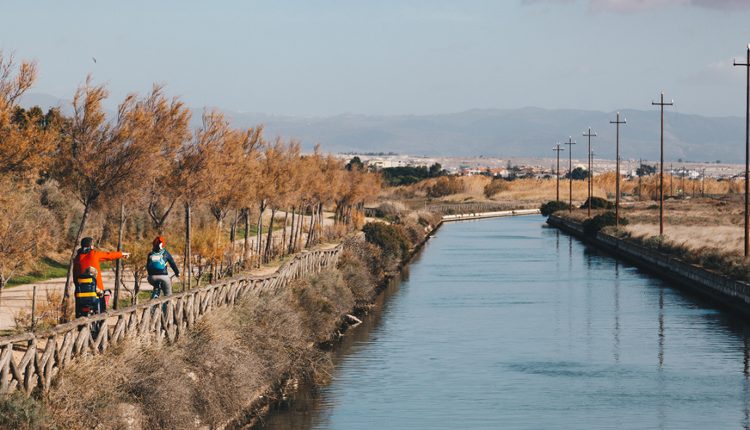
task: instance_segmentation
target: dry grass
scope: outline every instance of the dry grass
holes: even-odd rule
[[[555,199],[557,186],[556,178],[538,179],[519,179],[508,181],[502,186],[497,186],[498,192],[489,198],[484,195],[485,186],[492,182],[492,178],[484,176],[467,176],[458,178],[463,182],[464,191],[437,199],[431,199],[431,203],[444,202],[453,203],[476,202],[505,202],[521,207],[531,204],[536,205]],[[740,193],[744,186],[742,181],[719,180],[708,178],[704,181],[697,179],[683,179],[677,176],[665,175],[665,196],[688,197],[698,197],[702,195],[735,195]],[[658,174],[646,177],[630,179],[621,178],[620,186],[624,202],[633,202],[654,200],[658,198],[659,180]],[[383,189],[382,198],[411,202],[412,207],[424,205],[426,200],[430,200],[427,196],[427,190],[435,184],[435,179],[429,179],[412,185]],[[614,171],[593,176],[592,183],[594,197],[614,199],[616,187],[616,176]],[[572,199],[576,205],[582,204],[588,196],[587,180],[573,180]],[[568,202],[570,185],[569,179],[560,178],[560,200]]]
[[[743,201],[740,195],[731,194],[720,198],[703,198],[669,199],[665,201],[665,218],[664,235],[659,237],[659,215],[658,202],[649,201],[626,203],[621,209],[621,215],[629,221],[629,225],[621,227],[618,232],[609,227],[609,232],[670,254],[678,256],[687,261],[723,273],[740,280],[750,280],[750,262],[743,258]],[[582,222],[587,216],[587,211],[578,209],[570,213],[562,211],[557,214]],[[596,210],[592,215],[601,212]]]
[[[687,225],[670,225],[665,231],[665,240],[676,246],[683,247],[692,252],[699,252],[708,248],[720,249],[724,252],[738,254],[743,252],[743,231],[741,227],[721,225],[699,228]],[[658,224],[639,224],[630,224],[622,229],[627,232],[633,237],[645,240],[659,235],[659,229]]]

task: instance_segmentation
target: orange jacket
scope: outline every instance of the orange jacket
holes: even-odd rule
[[[100,261],[109,261],[118,259],[123,256],[122,252],[117,251],[111,252],[104,252],[93,249],[86,253],[78,253],[74,261],[74,269],[73,273],[76,278],[87,268],[92,267],[97,270],[97,276],[96,281],[98,290],[104,290],[100,265]]]

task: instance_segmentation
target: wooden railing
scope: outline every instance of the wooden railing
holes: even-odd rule
[[[317,273],[336,264],[342,249],[340,245],[332,249],[313,251],[303,251],[281,266],[275,273],[264,276],[241,275],[215,284],[154,300],[135,306],[59,325],[48,331],[37,333],[32,332],[0,338],[0,393],[19,391],[29,395],[36,389],[46,391],[54,379],[64,367],[77,358],[89,354],[100,354],[129,337],[136,337],[155,342],[175,342],[187,331],[191,329],[199,318],[215,308],[232,305],[239,299],[252,293],[276,292],[295,279]]]
[[[486,203],[480,202],[471,202],[467,203],[450,203],[434,204],[423,207],[427,211],[442,215],[470,214],[474,213],[493,212],[520,209],[524,209],[524,207],[519,207],[518,203],[508,202],[490,202]],[[528,207],[533,208],[534,204]]]

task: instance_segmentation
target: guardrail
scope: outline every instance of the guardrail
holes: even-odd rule
[[[264,276],[241,276],[221,282],[104,314],[75,320],[40,333],[31,332],[0,338],[0,393],[8,393],[18,390],[29,396],[34,389],[47,390],[54,379],[64,367],[77,358],[89,354],[100,354],[129,337],[138,337],[157,342],[175,342],[187,331],[191,329],[199,318],[215,308],[232,305],[239,299],[250,293],[276,292],[292,280],[318,272],[337,263],[343,244],[331,249],[314,251],[303,251],[281,266],[275,273]]]

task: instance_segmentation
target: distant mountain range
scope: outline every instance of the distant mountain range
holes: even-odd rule
[[[552,157],[554,143],[571,137],[579,143],[573,148],[575,158],[584,158],[586,141],[580,134],[590,126],[599,135],[591,140],[596,158],[615,159],[615,127],[608,122],[615,119],[615,113],[566,109],[519,108],[515,109],[486,109],[435,115],[405,115],[383,116],[350,114],[327,117],[292,117],[224,111],[236,127],[248,127],[264,123],[268,137],[280,136],[299,139],[307,150],[319,142],[326,152],[393,152],[404,154],[436,156],[540,157]],[[669,161],[718,161],[736,163],[744,161],[745,121],[740,117],[709,117],[667,111],[665,115],[665,159]],[[624,109],[620,114],[629,122],[621,128],[621,154],[624,159],[659,159],[659,112]],[[51,96],[40,94],[30,94],[24,98],[23,104],[44,106],[69,105],[69,103]],[[193,109],[193,125],[199,125],[202,109]]]

